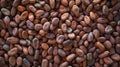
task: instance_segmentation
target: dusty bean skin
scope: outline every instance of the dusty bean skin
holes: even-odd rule
[[[120,0],[0,0],[0,67],[120,67],[120,13]]]

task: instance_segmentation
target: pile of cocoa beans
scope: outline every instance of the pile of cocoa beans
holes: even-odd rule
[[[0,67],[120,67],[120,0],[0,0]]]

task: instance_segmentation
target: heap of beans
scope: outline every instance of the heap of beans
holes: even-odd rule
[[[120,67],[120,0],[0,0],[0,67]]]

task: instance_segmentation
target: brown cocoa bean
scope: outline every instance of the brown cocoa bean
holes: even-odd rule
[[[105,18],[101,17],[100,16],[97,20],[98,23],[107,23],[109,21]]]
[[[48,38],[53,39],[55,36],[56,35],[52,33],[48,33],[47,35],[46,33],[46,38]]]
[[[48,31],[50,27],[50,22],[45,22],[43,26],[43,30],[46,31]]]
[[[55,0],[49,0],[50,6],[52,9],[55,8]]]
[[[31,55],[35,54],[34,53],[34,51],[32,47],[30,45],[28,48],[28,53]]]
[[[59,22],[59,18],[56,17],[52,19],[52,23],[53,25],[57,25]]]
[[[110,53],[109,51],[105,51],[99,55],[99,58],[103,58],[108,56]]]
[[[62,43],[64,40],[64,35],[59,35],[58,37],[57,35],[56,42],[58,43]]]
[[[28,33],[25,31],[22,32],[22,37],[23,39],[27,39],[28,37]]]
[[[96,4],[101,2],[101,0],[93,0],[93,3]]]
[[[68,0],[61,0],[61,4],[65,5],[63,6],[68,6]]]
[[[71,39],[74,39],[75,38],[75,34],[74,33],[70,33],[69,35],[68,33],[68,37]]]
[[[24,55],[28,55],[28,49],[25,47],[23,47],[23,50],[22,50],[24,54]]]
[[[95,19],[97,18],[95,13],[94,12],[90,12],[90,18],[94,20]]]
[[[92,40],[93,42],[94,37],[92,32],[91,31],[88,35],[87,40],[91,42]]]
[[[16,62],[16,58],[14,57],[9,57],[9,62],[11,66],[15,66]]]
[[[29,4],[28,8],[30,11],[34,12],[38,11],[37,10],[34,6],[30,5]]]
[[[107,41],[104,42],[105,47],[108,49],[112,48],[112,46],[111,42],[107,40]]]
[[[93,30],[94,37],[97,39],[100,35],[100,33],[98,29],[94,29],[96,30]]]
[[[80,49],[78,48],[74,51],[76,51],[76,55],[77,54],[80,56],[84,56],[84,52]]]
[[[75,0],[76,5],[79,5],[81,2],[81,0]]]
[[[24,57],[22,66],[26,67],[30,67],[31,65],[29,61],[25,58]]]
[[[44,50],[47,50],[49,47],[47,43],[42,43],[41,46]]]
[[[67,19],[69,17],[69,13],[65,13],[61,15],[61,20],[63,20],[63,21]]]
[[[118,44],[115,46],[116,52],[120,54],[120,50],[119,47],[120,49],[120,44]]]
[[[7,39],[7,43],[8,42],[12,44],[15,44],[19,42],[19,39],[15,37],[8,37]]]
[[[40,51],[38,50],[35,51],[34,59],[36,60],[40,59],[39,58]]]
[[[109,33],[108,34],[113,32],[113,28],[109,25],[105,28],[105,33]]]
[[[21,20],[25,20],[28,16],[28,11],[24,11],[23,13],[22,11],[21,17],[20,15]]]
[[[60,64],[60,67],[67,67],[68,66],[68,62],[64,62]]]
[[[29,13],[28,18],[30,21],[34,21],[34,17],[33,13]]]
[[[104,60],[105,63],[109,65],[113,63],[113,60],[109,57],[105,57]]]
[[[67,39],[69,40],[65,40],[63,43],[64,48],[65,47],[72,46],[73,42],[74,41]]]
[[[51,9],[49,5],[47,3],[46,5],[45,3],[44,8],[46,11],[50,11]],[[40,6],[41,5],[37,6],[40,7]]]
[[[60,63],[60,57],[58,55],[54,57],[54,62],[58,64]]]
[[[29,20],[26,21],[27,26],[29,29],[33,29],[34,28],[34,24]]]
[[[79,16],[79,7],[77,5],[73,5],[72,9],[71,9],[75,16]]]
[[[15,7],[17,7],[19,5],[20,1],[21,0],[14,0],[12,5]]]
[[[16,47],[14,48],[13,48],[8,51],[8,55],[11,56],[13,56],[17,54],[18,50]]]
[[[97,47],[102,51],[106,50],[105,49],[104,45],[102,43],[98,42],[96,42],[95,46]]]
[[[34,28],[37,32],[38,31],[42,29],[42,24],[35,24]]]
[[[120,55],[118,54],[113,54],[111,57],[113,60],[118,61],[120,60]]]
[[[76,55],[75,54],[71,54],[67,56],[66,59],[66,60],[70,62],[71,61],[75,58]]]
[[[17,57],[16,62],[18,66],[22,65],[22,57]]]
[[[97,26],[98,30],[102,33],[105,33],[105,29],[104,25],[100,24],[97,24]]]
[[[44,10],[37,10],[35,13],[36,18],[39,18],[40,17],[45,13]]]
[[[23,12],[26,8],[24,6],[20,5],[18,5],[17,8],[18,11]]]
[[[48,67],[48,60],[47,59],[43,59],[42,62],[41,67]]]
[[[84,20],[86,24],[89,24],[91,22],[89,16],[85,15],[87,16],[84,16]]]
[[[58,53],[61,57],[65,57],[66,55],[65,51],[61,49],[58,49]]]
[[[0,4],[1,7],[6,7],[7,6],[7,2],[5,0],[1,0],[0,2],[1,6]]]
[[[1,12],[6,16],[9,16],[10,15],[10,11],[9,10],[5,8],[1,8]]]
[[[32,46],[34,49],[38,49],[39,47],[39,43],[40,43],[38,38],[34,38],[32,41]]]
[[[109,9],[107,5],[104,5],[102,8],[102,10],[103,14],[108,15],[109,13]]]

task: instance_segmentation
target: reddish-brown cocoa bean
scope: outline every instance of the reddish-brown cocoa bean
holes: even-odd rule
[[[71,61],[75,58],[75,54],[71,54],[67,56],[66,59],[66,60],[70,62]]]
[[[18,5],[17,8],[18,11],[23,12],[25,9],[25,7],[21,5]]]
[[[73,5],[73,7],[71,9],[75,16],[79,16],[79,7],[77,5]]]
[[[99,58],[103,58],[109,55],[111,53],[109,51],[105,51],[99,55]]]
[[[42,43],[41,46],[44,50],[47,50],[49,47],[47,43]]]
[[[102,33],[105,33],[105,29],[104,25],[98,23],[97,26],[98,30]]]
[[[8,42],[12,44],[15,44],[19,42],[19,39],[15,37],[8,37],[7,39],[7,43]]]
[[[106,50],[105,49],[104,45],[102,43],[98,42],[96,42],[95,46],[97,47],[102,51]]]
[[[15,66],[16,64],[16,58],[14,57],[9,57],[9,62],[11,66]]]
[[[28,11],[24,11],[23,13],[22,11],[21,17],[20,15],[21,20],[25,20],[28,16]]]
[[[113,60],[109,57],[105,57],[104,60],[105,63],[109,65],[113,63]]]
[[[69,13],[65,13],[61,15],[61,20],[63,20],[63,21],[67,19],[69,17]]]
[[[68,62],[64,62],[60,64],[60,67],[67,67],[68,66]]]
[[[120,60],[120,55],[118,54],[113,54],[111,57],[113,60],[118,61]]]
[[[80,56],[84,56],[84,52],[80,49],[78,48],[74,51],[76,51],[76,55],[77,54]]]
[[[48,31],[50,27],[50,22],[45,22],[43,26],[43,30],[46,31]]]

